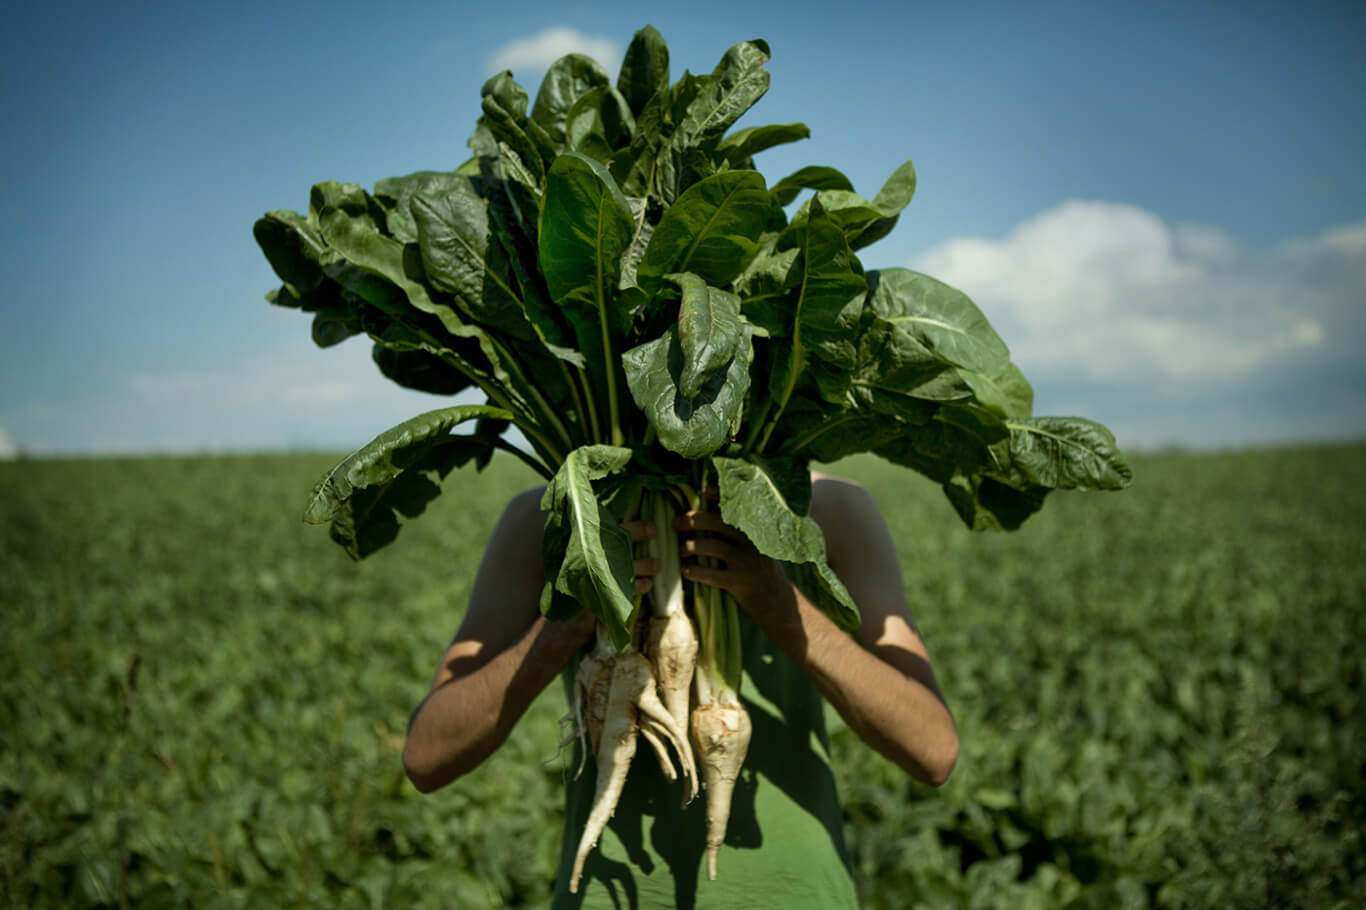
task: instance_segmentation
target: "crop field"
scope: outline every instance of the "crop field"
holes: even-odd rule
[[[432,796],[420,796],[403,777],[399,753],[406,723],[456,626],[486,537],[506,498],[535,478],[511,458],[449,477],[442,497],[389,548],[355,565],[319,530],[298,520],[310,485],[334,461],[329,455],[14,461],[0,465],[0,905],[7,907],[546,907],[558,854],[566,757],[557,753],[564,697],[554,685],[535,704],[504,749],[475,772]],[[938,791],[915,783],[837,726],[834,743],[855,877],[867,908],[1366,907],[1366,655],[1366,445],[1133,458],[1134,487],[1118,494],[1058,494],[1016,534],[970,534],[933,484],[872,459],[851,459],[836,470],[865,483],[884,506],[902,557],[908,594],[960,732],[962,753],[950,782]]]

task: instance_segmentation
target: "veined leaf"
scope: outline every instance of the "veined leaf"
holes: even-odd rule
[[[820,166],[806,166],[778,181],[772,188],[770,192],[773,203],[779,206],[785,206],[793,202],[802,189],[825,190],[842,190],[853,191],[853,186],[848,177],[834,167]]]
[[[850,408],[837,408],[794,397],[783,414],[776,438],[781,441],[777,451],[800,455],[815,461],[831,463],[854,454],[874,451],[879,447],[907,434],[908,425],[898,418],[882,413],[861,412]],[[923,423],[932,416],[934,406],[923,402],[926,411],[918,422]]]
[[[630,449],[592,444],[572,450],[544,491],[540,508],[548,514],[542,541],[543,566],[550,589],[575,599],[581,606],[594,614],[606,629],[619,650],[630,644],[634,596],[633,545],[630,534],[600,501],[592,483],[622,470],[631,459]],[[554,603],[553,596],[542,596],[542,608],[547,611]]]
[[[732,133],[724,138],[717,147],[717,151],[723,155],[728,163],[734,167],[748,167],[751,157],[772,147],[810,138],[810,128],[804,123],[791,123],[789,124],[776,124],[746,128]]]
[[[1008,363],[1004,369],[992,376],[988,376],[960,368],[958,372],[971,387],[975,398],[984,406],[991,409],[1003,417],[1030,417],[1032,413],[1033,393],[1032,387],[1024,375],[1014,363]]]
[[[677,119],[678,127],[674,137],[674,146],[680,148],[706,144],[716,140],[767,91],[771,76],[763,66],[772,55],[767,43],[757,39],[736,44],[726,52],[708,80],[697,82],[698,90],[682,117]]]
[[[386,211],[386,228],[389,235],[404,243],[414,243],[418,241],[417,225],[411,212],[411,204],[418,195],[437,196],[451,189],[453,185],[468,181],[465,177],[452,172],[422,171],[400,177],[383,178],[374,184],[373,196]]]
[[[595,88],[612,86],[610,80],[600,64],[584,54],[568,54],[555,61],[548,69],[537,92],[530,119],[543,130],[556,147],[564,147],[567,118],[575,103],[582,96]]]
[[[278,210],[268,213],[257,221],[253,228],[253,235],[276,275],[290,286],[296,297],[315,288],[325,280],[320,261],[327,251],[327,245],[319,230],[304,217],[292,211]]]
[[[728,366],[742,344],[748,344],[741,319],[739,299],[731,293],[709,286],[699,277],[691,273],[667,276],[682,290],[678,319],[678,337],[683,359],[679,390],[684,398],[693,399],[699,395],[703,384]]]
[[[900,214],[910,202],[914,194],[917,181],[913,163],[908,159],[900,165],[887,179],[872,201],[873,205],[887,217],[894,217]]]
[[[799,252],[788,275],[789,297],[759,306],[752,302],[746,306],[746,315],[765,325],[774,323],[787,329],[774,346],[775,356],[769,384],[780,414],[792,394],[809,359],[814,358],[841,369],[851,369],[857,356],[854,341],[867,287],[864,277],[853,269],[856,264],[841,232],[826,216],[818,200],[813,204],[810,217],[793,239]]]
[[[602,164],[573,152],[557,157],[548,175],[538,223],[539,263],[552,298],[561,304],[579,304],[588,307],[607,324],[623,327],[623,316],[607,311],[619,276],[621,254],[629,243],[634,225],[624,196]]]
[[[892,268],[869,274],[870,296],[869,305],[875,313],[910,334],[935,353],[954,365],[985,375],[996,375],[1007,367],[1009,355],[1008,350],[982,313],[965,294],[926,275],[906,269]]]
[[[625,99],[612,86],[602,86],[591,90],[580,96],[568,113],[565,124],[567,149],[585,154],[606,165],[617,151],[629,145],[634,131],[634,119]]]
[[[907,436],[916,450],[944,464],[976,469],[994,467],[993,445],[1008,439],[1009,433],[1004,423],[993,412],[969,403],[953,403],[942,406],[936,410],[932,419],[922,426],[915,427]]]
[[[1031,484],[1043,487],[1076,490],[1116,490],[1128,486],[1132,479],[1132,472],[1108,429],[1090,420],[1074,417],[1011,418],[1005,424],[1011,434],[1009,449],[1013,467]]]
[[[617,81],[617,89],[626,100],[633,114],[638,116],[650,100],[661,90],[667,91],[669,84],[669,51],[660,33],[652,26],[647,25],[635,33],[623,60]]]
[[[459,406],[429,411],[389,429],[339,463],[316,483],[303,517],[314,524],[332,521],[332,537],[342,544],[353,559],[359,560],[395,539],[400,528],[395,512],[410,518],[420,515],[428,502],[439,494],[439,486],[426,474],[435,473],[440,480],[452,469],[486,452],[490,442],[478,437],[449,435],[450,429],[463,422],[485,418],[511,420],[511,412],[487,406]]]
[[[874,410],[884,410],[883,403],[888,403],[887,413],[895,413],[899,407],[891,399],[907,398],[941,402],[967,399],[973,393],[948,362],[924,346],[913,335],[898,330],[894,324],[874,315],[859,338],[857,359],[850,381],[857,403]]]
[[[504,251],[497,242],[491,242],[487,202],[477,194],[469,178],[460,178],[438,194],[415,196],[412,200],[412,215],[417,229],[419,249],[425,275],[432,287],[455,296],[468,317],[519,339],[531,338],[531,330]]]
[[[506,146],[515,152],[532,177],[534,184],[538,185],[545,179],[545,156],[554,150],[543,150],[527,132],[531,122],[525,116],[509,110],[502,105],[509,100],[506,95],[491,89],[487,83],[481,102],[482,117],[479,122],[482,128],[487,130],[497,144],[492,148],[479,150],[484,154],[493,154],[498,145]],[[476,144],[472,139],[471,146]]]
[[[725,522],[745,534],[762,554],[781,560],[804,562],[825,557],[824,538],[819,525],[808,515],[812,492],[810,473],[805,459],[790,456],[769,458],[756,457],[736,458],[713,456],[711,460],[717,472],[720,512]]]
[[[754,171],[728,171],[702,180],[687,189],[664,213],[637,268],[637,283],[648,293],[655,292],[663,276],[671,272],[693,272],[710,285],[720,287],[730,284],[754,255],[759,237],[768,218],[768,195],[762,176]]]
[[[677,326],[672,326],[664,336],[631,349],[622,356],[622,364],[632,397],[656,431],[660,445],[687,458],[705,457],[723,447],[738,430],[743,413],[743,403],[750,384],[749,367],[753,357],[753,348],[747,331],[742,332],[741,339],[724,371],[715,371],[701,384],[696,396],[685,396],[681,390],[684,359]]]
[[[811,494],[811,478],[804,458],[731,458],[713,456],[712,461],[717,470],[720,511],[725,522],[745,534],[760,553],[788,564],[804,593],[845,628],[858,627],[858,611],[847,591],[827,565],[824,537],[819,525],[807,515]]]
[[[453,395],[471,386],[472,380],[436,356],[420,348],[404,350],[377,343],[372,347],[372,359],[385,377],[404,387],[439,395]]]
[[[943,484],[943,490],[960,517],[970,530],[1002,530],[1009,531],[1018,529],[1027,518],[1042,507],[1048,488],[1033,486],[1020,490],[981,475],[965,475],[959,472]]]
[[[630,321],[630,312],[621,304],[617,290],[623,252],[629,244],[634,226],[626,200],[607,170],[600,163],[577,153],[567,153],[556,158],[547,177],[538,224],[538,261],[552,299],[559,304],[574,329],[579,349],[596,379],[596,392],[602,399],[602,412],[616,418],[615,400],[617,384],[615,357]]]
[[[843,583],[823,558],[815,561],[803,563],[784,562],[784,571],[796,587],[809,601],[817,606],[842,629],[851,634],[857,633],[861,625],[861,617],[856,604]]]

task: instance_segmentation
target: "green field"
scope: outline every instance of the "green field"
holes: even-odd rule
[[[535,705],[504,750],[477,771],[432,797],[415,793],[398,760],[403,731],[458,620],[485,537],[507,496],[534,478],[511,459],[448,479],[446,494],[389,549],[358,565],[298,517],[311,482],[333,459],[317,455],[13,462],[0,464],[0,661],[0,904],[6,907],[545,907],[557,857],[564,758],[556,754],[562,701],[553,686]],[[834,739],[857,882],[867,907],[1366,907],[1366,707],[1363,703],[1366,627],[1366,445],[1211,455],[1134,457],[1135,485],[1123,494],[1056,495],[1015,535],[969,534],[932,484],[875,460],[851,460],[838,470],[867,484],[885,508],[903,559],[908,593],[960,731],[962,756],[950,782],[938,791],[914,783],[843,730]]]

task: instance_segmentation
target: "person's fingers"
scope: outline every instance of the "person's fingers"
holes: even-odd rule
[[[625,522],[621,525],[629,531],[634,542],[640,542],[652,539],[656,536],[656,530],[653,522],[641,520],[634,520]]]
[[[653,578],[638,576],[634,580],[634,594],[638,596],[649,593],[653,587]]]
[[[725,589],[731,576],[724,570],[693,564],[686,564],[681,567],[681,573],[686,580]]]
[[[727,541],[715,538],[690,538],[680,542],[680,553],[686,557],[710,557],[725,560],[736,555],[734,546]]]
[[[718,513],[703,511],[689,511],[679,515],[675,522],[675,529],[682,531],[701,531],[734,535],[740,533],[732,527],[726,524]]]
[[[653,576],[659,572],[661,567],[659,559],[653,558],[641,558],[633,560],[633,572],[637,578]]]

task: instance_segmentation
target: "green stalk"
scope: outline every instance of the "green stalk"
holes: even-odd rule
[[[503,349],[502,354],[506,363],[512,367],[516,374],[515,379],[521,389],[529,390],[537,405],[537,416],[549,422],[552,428],[556,430],[565,447],[565,454],[574,448],[573,439],[553,407],[544,399],[536,383],[530,382],[517,359],[509,350]]]
[[[583,368],[578,368],[577,373],[578,384],[583,388],[582,397],[586,405],[588,421],[587,431],[592,442],[600,442],[602,438],[601,427],[593,392],[588,382],[587,371]]]
[[[801,344],[794,331],[792,355],[789,366],[789,374],[786,386],[771,420],[767,420],[763,436],[753,453],[762,455],[774,430],[778,423],[794,389],[802,369]]]
[[[565,385],[570,391],[574,399],[582,434],[587,434],[590,430],[589,424],[586,423],[590,415],[591,398],[587,406],[578,382],[571,376],[568,365],[564,359],[556,358]],[[574,447],[587,441],[587,439],[578,439]]]
[[[530,467],[546,481],[553,480],[554,472],[550,471],[543,463],[524,451],[499,437],[493,442],[493,446],[518,458]]]
[[[529,418],[525,408],[514,404],[502,389],[496,385],[487,381],[475,371],[471,370],[459,358],[436,353],[442,360],[462,373],[483,391],[494,404],[512,413],[512,423],[519,428],[548,465],[560,465],[568,453],[556,448],[540,431],[539,425]],[[429,350],[433,353],[446,350],[432,339]]]

